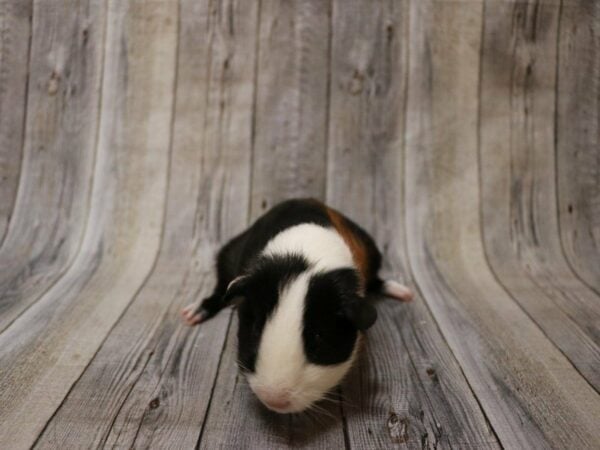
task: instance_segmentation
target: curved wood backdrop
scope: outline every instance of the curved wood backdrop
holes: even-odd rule
[[[580,0],[508,1],[376,0],[1,0],[0,9],[0,448],[357,448],[600,448],[600,2]],[[297,417],[270,415],[259,406],[235,366],[236,318],[229,310],[197,328],[187,329],[179,322],[179,308],[208,294],[214,282],[212,260],[218,246],[279,200],[308,195],[324,199],[371,230],[386,255],[384,273],[409,283],[418,294],[411,304],[379,301],[380,320],[368,334],[366,351],[346,381],[317,412]]]

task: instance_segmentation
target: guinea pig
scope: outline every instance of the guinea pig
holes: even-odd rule
[[[247,377],[252,390],[266,407],[279,413],[290,413],[304,411],[339,384],[356,359],[362,333],[374,324],[377,316],[375,308],[365,297],[370,293],[380,293],[406,302],[412,298],[410,289],[394,281],[384,281],[378,277],[382,257],[373,239],[359,226],[337,211],[314,199],[292,199],[274,206],[246,230],[223,246],[217,257],[217,283],[213,293],[198,305],[191,305],[182,310],[183,321],[188,325],[196,325],[212,317],[225,307],[238,300],[238,365]]]

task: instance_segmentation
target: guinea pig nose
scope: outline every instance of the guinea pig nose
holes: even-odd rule
[[[265,405],[270,408],[276,410],[280,410],[285,409],[291,405],[291,402],[286,398],[274,398],[265,401]]]
[[[291,403],[288,392],[284,391],[279,391],[267,389],[258,389],[256,393],[259,398],[268,408],[276,411],[285,409],[289,407]]]

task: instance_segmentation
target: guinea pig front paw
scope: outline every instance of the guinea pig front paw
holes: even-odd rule
[[[199,324],[207,318],[207,314],[202,308],[198,308],[196,304],[190,304],[181,310],[182,319],[185,325],[192,326]]]

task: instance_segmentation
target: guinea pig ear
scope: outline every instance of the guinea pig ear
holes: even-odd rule
[[[356,297],[356,299],[345,304],[343,308],[343,314],[358,330],[363,331],[367,329],[373,325],[377,318],[377,311],[373,305],[365,299]]]
[[[230,282],[223,298],[223,302],[227,305],[235,304],[234,300],[242,298],[245,296],[245,292],[248,285],[249,280],[249,276],[245,275],[243,276],[239,276]]]

